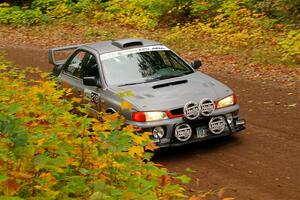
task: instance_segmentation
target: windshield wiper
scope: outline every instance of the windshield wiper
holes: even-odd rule
[[[123,84],[117,85],[120,87],[124,86],[135,85],[145,83],[148,81],[143,81],[141,82],[136,82]]]

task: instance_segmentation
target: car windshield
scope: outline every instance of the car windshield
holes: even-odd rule
[[[106,81],[108,85],[116,85],[120,86],[131,85],[150,82],[160,80],[186,75],[194,72],[192,68],[187,65],[186,63],[170,50],[164,50],[149,51],[129,53],[124,53],[124,54],[116,52],[115,54],[101,57],[102,64],[105,77]]]

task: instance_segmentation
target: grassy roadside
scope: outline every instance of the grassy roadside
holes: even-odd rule
[[[202,69],[204,72],[224,75],[247,80],[262,81],[272,84],[276,84],[280,87],[296,87],[297,80],[299,80],[299,68],[298,64],[289,62],[282,62],[276,54],[276,45],[272,45],[272,41],[267,41],[258,45],[231,46],[227,44],[200,30],[195,30],[195,33],[190,33],[191,28],[187,27],[186,32],[179,32],[175,29],[167,28],[158,28],[153,31],[149,30],[142,30],[112,22],[99,23],[78,18],[77,19],[60,21],[56,23],[32,26],[31,27],[21,26],[0,25],[0,46],[33,46],[39,48],[47,48],[72,44],[84,43],[130,37],[152,39],[160,41],[169,46],[189,61],[199,58],[203,61],[204,65]]]

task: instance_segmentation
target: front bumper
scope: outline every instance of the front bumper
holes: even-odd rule
[[[219,134],[214,134],[209,131],[207,127],[208,126],[203,126],[203,123],[198,123],[200,124],[193,122],[192,128],[193,132],[193,133],[190,139],[184,142],[182,142],[178,140],[174,137],[174,127],[171,133],[172,133],[172,137],[170,139],[166,137],[161,139],[155,140],[153,141],[160,147],[164,147],[179,146],[192,143],[197,142],[203,141],[220,137],[225,136],[232,135],[230,134],[236,133],[245,129],[245,127],[246,123],[244,119],[235,119],[232,125],[227,124],[223,132]],[[207,136],[201,138],[197,137],[196,129],[198,124],[206,130],[208,130],[207,132]]]
[[[245,124],[246,124],[245,120],[239,118],[238,109],[230,109],[226,108],[226,109],[215,112],[213,116],[207,117],[202,117],[195,120],[188,120],[182,117],[158,121],[148,122],[135,122],[129,121],[126,123],[139,127],[144,131],[152,132],[154,127],[163,127],[165,131],[164,137],[160,139],[152,137],[153,141],[160,147],[178,146],[187,144],[206,140],[224,136],[230,135],[245,129]],[[192,133],[191,137],[186,141],[182,141],[178,140],[175,136],[175,128],[183,123],[187,124],[191,127]],[[209,122],[212,117],[217,117],[218,115],[224,118],[225,124],[225,128],[221,133],[217,134],[212,133],[209,128]],[[226,118],[230,112],[232,118],[231,122]],[[199,134],[199,130],[204,133],[205,134]]]

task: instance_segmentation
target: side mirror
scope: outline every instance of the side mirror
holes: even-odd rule
[[[54,76],[59,76],[60,72],[61,74],[62,65],[57,66],[57,65],[53,68],[52,73]]]
[[[198,69],[202,64],[203,63],[199,60],[195,60],[191,62],[191,65],[194,69]]]
[[[92,77],[84,77],[83,80],[83,84],[88,86],[92,86],[101,87],[101,86],[98,80],[95,76],[90,76]]]

